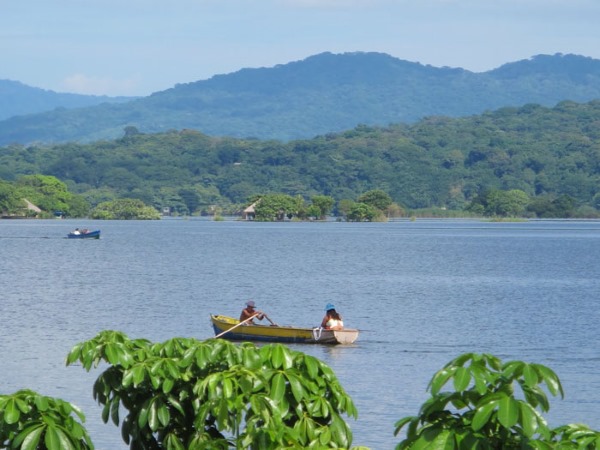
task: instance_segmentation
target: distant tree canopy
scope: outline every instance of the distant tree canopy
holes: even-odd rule
[[[325,219],[326,215],[330,213],[334,205],[335,201],[332,197],[323,195],[318,195],[311,198],[312,204],[307,212],[309,217],[313,217],[317,219]]]
[[[391,206],[393,202],[390,196],[385,192],[379,189],[375,189],[367,192],[358,197],[357,202],[360,203],[364,203],[373,207],[379,210],[384,211]]]
[[[133,219],[140,220],[155,220],[160,218],[159,213],[155,209],[144,204],[141,200],[133,199],[121,199],[102,203],[92,210],[91,218],[95,219],[112,220],[129,220]]]
[[[7,215],[28,215],[25,199],[42,210],[42,216],[50,216],[56,212],[67,216],[78,217],[85,216],[89,210],[89,205],[82,196],[72,194],[68,189],[66,184],[53,176],[43,175],[22,175],[12,183],[0,180],[0,212]]]
[[[60,179],[74,195],[79,195],[93,207],[103,202],[124,198],[138,199],[157,210],[168,208],[176,214],[204,214],[219,208],[226,212],[238,211],[252,195],[283,195],[309,202],[310,211],[284,205],[293,214],[321,217],[328,206],[318,202],[319,195],[334,199],[333,213],[347,214],[351,205],[343,200],[366,204],[380,210],[387,217],[412,210],[434,208],[458,211],[480,204],[487,215],[520,215],[546,217],[567,214],[571,217],[597,217],[599,208],[600,162],[600,104],[599,100],[584,104],[564,101],[552,109],[530,104],[520,108],[506,108],[476,116],[458,119],[431,117],[412,125],[391,125],[385,128],[363,125],[345,132],[285,143],[252,139],[212,138],[192,130],[172,131],[151,135],[128,129],[122,139],[84,144],[74,143],[50,146],[10,146],[0,149],[0,178],[12,183],[22,175],[43,174]],[[504,193],[482,201],[489,192],[510,193],[508,200]],[[69,203],[58,194],[56,202]]]
[[[23,199],[13,184],[0,180],[0,212],[4,214],[10,214],[14,213],[19,210],[25,209],[25,203]]]
[[[321,195],[313,197],[309,204],[300,196],[293,197],[289,195],[281,193],[270,194],[262,195],[252,197],[250,203],[255,204],[255,220],[262,221],[280,221],[294,219],[315,219],[320,220],[325,219],[326,215],[330,212],[334,204],[334,199],[330,197]]]
[[[507,191],[503,191],[495,189],[487,192],[476,198],[466,209],[486,216],[509,217],[518,217],[523,216],[530,201],[529,197],[525,192],[516,189]]]

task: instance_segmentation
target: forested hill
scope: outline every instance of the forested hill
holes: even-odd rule
[[[412,123],[426,116],[439,115],[454,117],[476,114],[506,106],[520,106],[530,103],[552,106],[563,100],[585,102],[600,98],[600,60],[574,55],[539,55],[527,60],[510,63],[485,73],[476,73],[456,68],[439,68],[401,60],[382,53],[353,53],[339,54],[323,53],[300,61],[268,68],[244,69],[231,74],[215,76],[208,80],[178,85],[170,89],[123,104],[106,104],[77,110],[57,110],[41,114],[13,118],[0,122],[0,144],[41,142],[90,141],[121,136],[124,127],[133,126],[145,133],[161,132],[173,129],[193,129],[212,136],[289,140],[311,138],[317,135],[349,129],[361,124],[385,126],[391,123]]]
[[[43,112],[60,108],[75,108],[86,107],[96,105],[103,103],[120,103],[132,100],[132,97],[116,97],[85,95],[66,93],[59,93],[52,91],[28,86],[16,81],[8,80],[0,80],[0,121],[15,116]]]
[[[401,124],[384,127],[360,126],[344,132],[326,134],[312,139],[287,142],[216,138],[191,130],[173,131],[157,134],[142,134],[131,128],[121,139],[85,144],[70,143],[47,147],[11,145],[0,149],[0,179],[12,181],[21,174],[42,174],[55,176],[66,183],[73,192],[84,194],[92,205],[118,197],[135,197],[158,208],[169,207],[181,213],[193,213],[209,205],[243,204],[251,196],[263,193],[283,193],[308,199],[315,195],[329,195],[336,200],[353,199],[372,189],[385,190],[395,202],[408,208],[436,207],[460,210],[469,202],[487,190],[523,190],[528,196],[551,201],[566,195],[579,207],[595,208],[600,205],[600,99],[586,104],[562,102],[552,108],[532,104],[519,108],[504,108],[480,115],[463,118],[431,117],[411,125]]]

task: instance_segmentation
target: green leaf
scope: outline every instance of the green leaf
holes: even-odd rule
[[[228,428],[229,422],[229,411],[227,402],[225,399],[221,399],[219,403],[219,407],[217,417],[217,421],[219,425],[219,428],[224,429]]]
[[[528,404],[524,402],[521,402],[520,405],[521,423],[523,432],[527,438],[532,438],[537,430],[538,426],[537,415],[534,409]]]
[[[110,410],[112,422],[117,426],[119,425],[119,410],[120,402],[119,398],[114,398],[111,403],[111,410]]]
[[[146,372],[145,368],[143,365],[139,364],[131,368],[131,370],[133,374],[133,382],[135,387],[139,386],[144,380]]]
[[[137,423],[139,428],[143,428],[147,425],[148,421],[149,411],[148,405],[144,405],[140,410],[138,417]]]
[[[562,386],[558,377],[554,371],[547,367],[539,364],[533,364],[532,366],[540,373],[543,379],[551,393],[555,396],[560,392],[561,398],[564,398],[564,394]]]
[[[503,365],[502,370],[504,376],[510,379],[513,379],[519,377],[523,370],[525,363],[521,361],[511,361]]]
[[[225,398],[229,399],[233,397],[233,384],[231,378],[224,378],[222,384],[223,390],[223,394]]]
[[[58,435],[56,427],[53,425],[49,425],[46,429],[44,440],[44,442],[48,450],[63,450],[61,447],[61,441]]]
[[[177,436],[173,433],[169,433],[166,437],[165,441],[166,445],[166,450],[185,450],[185,448]],[[197,447],[190,446],[190,448],[195,448]]]
[[[430,383],[430,387],[432,395],[436,395],[450,378],[456,370],[454,367],[450,369],[443,369],[437,372],[434,376]]]
[[[117,365],[119,362],[119,357],[120,353],[119,348],[116,344],[110,343],[106,345],[105,350],[106,357],[109,363],[113,365]]]
[[[70,365],[79,360],[81,354],[82,344],[80,343],[73,347],[67,356],[66,361],[66,366]]]
[[[483,356],[485,360],[490,367],[490,368],[495,370],[496,371],[500,371],[501,369],[501,360],[493,355],[492,354],[484,353]]]
[[[284,356],[283,351],[283,347],[280,345],[274,345],[272,349],[271,357],[271,361],[273,365],[274,368],[280,368],[283,366]]]
[[[64,431],[57,427],[56,432],[57,436],[59,440],[60,446],[60,450],[75,450],[75,448],[72,443],[70,439]]]
[[[453,360],[445,366],[447,367],[456,366],[454,367],[464,366],[465,363],[472,360],[476,361],[480,359],[480,355],[473,353],[467,353],[460,355]]]
[[[294,397],[297,402],[301,402],[304,397],[305,393],[304,387],[303,387],[301,382],[296,375],[293,375],[287,372],[287,378],[290,384],[291,389]]]
[[[7,402],[5,406],[4,415],[4,419],[7,424],[14,424],[18,422],[21,414],[21,412],[17,405],[15,397],[11,397]]]
[[[475,388],[477,392],[481,395],[485,394],[488,390],[487,379],[487,374],[485,368],[484,368],[478,364],[471,366],[471,373],[475,383]]]
[[[283,364],[284,369],[287,370],[293,367],[294,365],[294,359],[292,353],[289,348],[285,346],[280,344],[282,346],[283,350],[283,355],[284,359]]]
[[[163,427],[167,427],[169,423],[171,418],[169,410],[166,405],[162,404],[161,405],[158,409],[158,416],[159,420]]]
[[[318,374],[318,364],[315,358],[311,356],[307,355],[304,356],[304,361],[306,365],[307,371],[311,379],[313,379],[317,378]]]
[[[170,360],[169,359],[166,363],[167,369],[169,374],[174,380],[178,380],[181,376],[180,370],[177,366],[174,361]]]
[[[528,364],[525,364],[523,371],[523,375],[527,386],[534,386],[538,384],[538,374],[534,367]]]
[[[394,435],[396,436],[406,424],[408,424],[414,421],[418,421],[418,417],[414,416],[407,416],[395,422],[395,428]]]
[[[162,390],[164,394],[167,394],[173,389],[175,382],[173,379],[165,379],[162,384]]]
[[[181,415],[185,415],[185,412],[181,404],[175,397],[169,395],[168,400],[171,406],[177,410]]]
[[[274,375],[271,381],[271,389],[270,396],[274,401],[279,402],[283,399],[285,392],[286,383],[283,374],[279,373]]]
[[[449,430],[445,430],[441,428],[429,428],[411,445],[410,450],[451,450],[455,448],[455,444],[454,433]]]
[[[471,380],[471,375],[469,369],[462,367],[458,367],[453,377],[454,385],[456,391],[462,392],[468,387]]]
[[[513,397],[507,396],[499,401],[498,416],[498,420],[505,428],[509,429],[513,427],[518,421],[519,417],[519,404]]]
[[[107,402],[104,406],[101,415],[102,421],[105,423],[107,423],[109,418],[111,402]]]
[[[37,395],[35,398],[34,402],[37,409],[42,412],[46,411],[49,407],[49,399],[46,397],[42,395]]]
[[[125,387],[129,387],[133,382],[133,375],[134,375],[132,370],[126,370],[123,375],[122,384]]]
[[[15,448],[19,448],[22,450],[36,450],[42,433],[45,427],[41,424],[35,424],[37,425],[30,426],[24,429],[17,435],[12,443]]]
[[[324,447],[330,442],[332,438],[330,430],[327,428],[325,428],[319,437],[319,443]]]
[[[471,426],[474,431],[477,431],[484,427],[487,424],[492,413],[497,406],[499,401],[493,401],[488,403],[487,403],[477,409],[473,418]]]
[[[20,448],[22,450],[36,450],[38,447],[39,441],[44,428],[40,426],[30,432],[24,440]]]
[[[150,406],[149,410],[148,419],[148,424],[150,428],[153,432],[157,431],[159,427],[158,413],[157,402],[153,401]]]

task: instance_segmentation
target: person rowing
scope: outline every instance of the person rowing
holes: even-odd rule
[[[254,300],[250,300],[246,302],[246,307],[242,311],[240,315],[240,322],[244,322],[248,325],[256,325],[254,322],[254,318],[259,320],[263,320],[266,316],[263,312],[256,310],[256,306]]]

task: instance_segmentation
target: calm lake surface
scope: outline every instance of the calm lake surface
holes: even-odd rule
[[[331,366],[358,407],[359,420],[347,419],[355,436],[352,444],[391,450],[400,440],[393,435],[396,420],[416,413],[428,396],[426,387],[433,373],[451,359],[465,352],[490,352],[504,360],[517,359],[549,365],[561,377],[566,399],[551,398],[551,412],[545,415],[552,427],[580,421],[600,430],[600,350],[598,338],[600,277],[600,222],[556,221],[512,223],[493,223],[474,221],[404,221],[378,224],[326,223],[255,223],[168,219],[150,222],[124,221],[0,220],[0,380],[1,394],[28,387],[42,394],[67,400],[83,408],[94,444],[98,450],[125,450],[118,427],[100,421],[101,409],[92,398],[92,385],[101,370],[88,373],[79,366],[65,367],[64,360],[72,346],[106,329],[121,330],[132,338],[145,338],[158,342],[177,336],[205,339],[213,335],[209,322],[210,312],[236,316],[250,298],[278,324],[318,326],[326,303],[334,303],[348,326],[363,330],[356,344],[347,347],[291,346],[319,358]],[[102,230],[101,240],[69,240],[64,237],[75,226]]]

